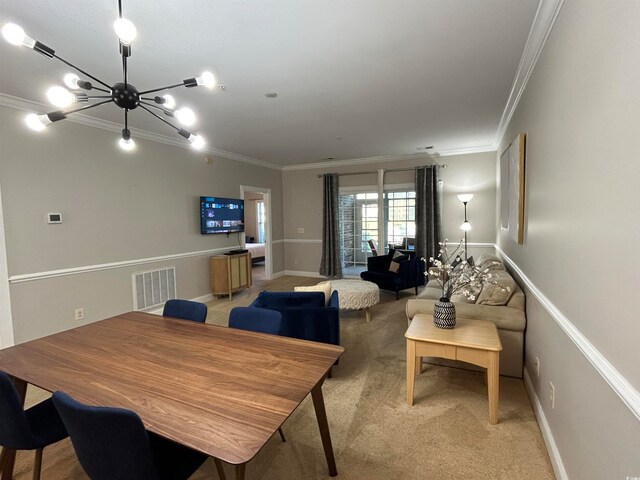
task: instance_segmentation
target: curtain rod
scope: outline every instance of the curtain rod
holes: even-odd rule
[[[340,176],[362,175],[369,174],[376,174],[379,172],[377,171],[358,172],[342,173],[337,175]],[[391,172],[411,171],[418,167],[412,167],[410,168],[388,169],[383,169],[384,173]],[[445,169],[448,167],[445,163],[441,165],[434,162],[434,165],[424,165],[427,166],[434,166]],[[321,178],[325,175],[320,174],[316,175],[317,178]]]

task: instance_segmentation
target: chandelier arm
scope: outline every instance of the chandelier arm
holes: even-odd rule
[[[125,51],[123,48],[122,59],[123,69],[123,73],[125,88],[126,89],[128,82],[128,77],[127,58],[127,54],[126,56]]]
[[[144,105],[140,104],[139,107],[146,111],[153,116],[169,126],[178,132],[179,132],[183,129],[177,127],[152,111],[144,106]]]
[[[184,81],[180,83],[164,87],[157,88],[141,92],[140,91],[140,95],[157,92],[158,91],[172,89],[177,87],[184,86]]]
[[[92,96],[88,96],[85,98],[90,99],[101,99],[112,98],[112,96],[110,95],[96,95]]]
[[[155,108],[164,112],[168,109],[166,109],[162,107],[145,101],[141,101],[140,103],[150,107]],[[172,116],[171,114],[170,116]]]
[[[125,130],[128,130],[128,109],[124,109],[124,118]]]
[[[111,91],[111,87],[109,85],[88,73],[76,66],[64,59],[55,54],[52,57],[57,59],[63,63],[71,67],[84,75],[85,75],[97,82],[101,84]]]
[[[99,87],[93,86],[92,84],[91,89],[93,90],[97,90],[106,93],[111,93],[111,92],[110,88],[109,90]]]
[[[82,107],[72,110],[64,112],[65,116],[66,115],[90,109],[104,104],[114,102],[112,101],[114,100],[110,99],[109,100],[105,100],[88,106]]]

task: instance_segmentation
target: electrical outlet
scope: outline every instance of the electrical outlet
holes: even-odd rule
[[[549,382],[550,388],[549,399],[551,404],[551,408],[554,409],[555,407],[555,388],[552,382]]]
[[[84,308],[78,308],[76,309],[75,310],[75,319],[76,321],[80,321],[84,319]]]
[[[302,234],[304,234],[305,233],[305,229],[302,227],[298,227],[297,229],[297,233]]]
[[[540,359],[537,357],[535,357],[535,361],[534,363],[536,370],[536,376],[539,377],[540,373]]]

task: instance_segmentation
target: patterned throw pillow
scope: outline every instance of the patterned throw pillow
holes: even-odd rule
[[[331,282],[322,282],[316,285],[310,286],[298,286],[294,287],[294,291],[299,292],[320,292],[324,293],[325,301],[325,306],[328,306],[330,298],[332,291]]]
[[[508,272],[497,270],[495,271],[491,271],[491,277],[487,281],[483,282],[482,290],[477,299],[476,304],[485,305],[502,306],[507,304],[516,287],[515,282]]]
[[[409,259],[409,255],[403,254],[397,251],[395,251],[391,262],[389,267],[389,271],[392,272],[396,273],[399,271],[400,263]]]

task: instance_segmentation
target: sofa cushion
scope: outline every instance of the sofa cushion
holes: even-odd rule
[[[328,306],[332,290],[331,282],[325,281],[326,282],[321,282],[316,285],[308,286],[298,286],[294,287],[294,292],[321,292],[324,294],[325,302],[324,306]]]
[[[488,269],[489,271],[496,270],[505,270],[505,268],[499,257],[493,254],[483,253],[474,264],[482,271]]]
[[[489,273],[490,277],[483,282],[482,289],[476,301],[477,304],[482,305],[503,306],[507,304],[515,289],[516,283],[508,272],[500,270],[494,270]]]

